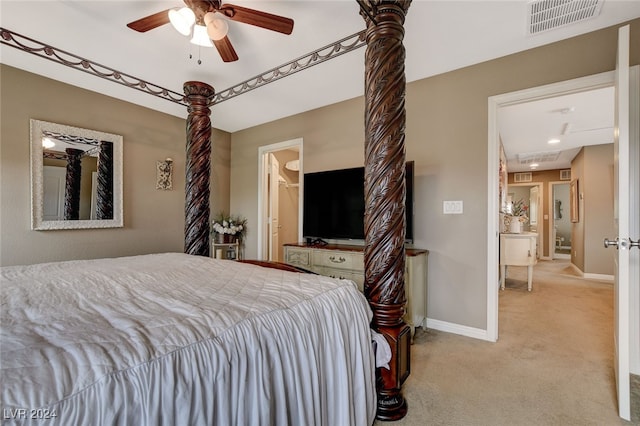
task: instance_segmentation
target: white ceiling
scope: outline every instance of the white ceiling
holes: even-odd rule
[[[571,167],[571,162],[583,146],[613,143],[614,133],[614,87],[600,89],[504,107],[498,109],[498,126],[507,159],[507,171],[514,172],[541,170],[566,169]],[[551,144],[547,141],[554,139],[559,142]],[[535,168],[529,167],[533,163],[540,164]]]
[[[333,42],[363,30],[365,25],[355,0],[323,1],[299,0],[277,1],[255,1],[231,0],[235,4],[289,17],[295,20],[294,32],[289,36],[231,21],[228,35],[240,59],[233,63],[223,63],[214,48],[197,48],[168,25],[141,34],[126,27],[127,23],[165,9],[183,6],[183,1],[129,0],[1,0],[0,5],[0,25],[4,28],[168,89],[181,93],[184,81],[197,80],[211,84],[218,92]],[[640,17],[640,0],[606,0],[598,17],[533,36],[526,35],[527,1],[439,1],[413,0],[405,22],[406,76],[409,82],[546,44]],[[232,132],[362,95],[364,84],[364,47],[216,105],[212,109],[213,127]],[[567,140],[597,133],[583,130],[600,126],[601,117],[594,115],[601,101],[577,100],[558,100],[557,104],[523,105],[502,112],[508,125],[501,129],[509,152],[523,150],[547,150],[539,143],[568,118],[549,111],[570,106],[576,106],[576,112],[571,116],[572,132]],[[186,117],[185,107],[55,63],[6,45],[0,45],[0,58],[3,63],[177,116]],[[555,118],[543,126],[536,123],[536,116]],[[535,148],[525,146],[529,137],[537,143]],[[203,64],[196,64],[199,56]]]

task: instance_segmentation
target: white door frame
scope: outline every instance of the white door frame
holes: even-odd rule
[[[591,90],[608,87],[613,87],[615,82],[615,71],[611,71],[594,75],[504,94],[488,97],[488,193],[487,204],[488,208],[487,239],[487,340],[496,342],[498,338],[498,295],[499,285],[498,274],[499,204],[498,190],[499,186],[499,152],[500,142],[498,128],[498,109],[501,107]]]
[[[302,224],[304,183],[303,160],[303,138],[294,139],[268,145],[259,147],[258,152],[258,183],[257,246],[257,259],[262,260],[265,254],[264,245],[265,244],[264,237],[265,225],[266,219],[264,209],[265,196],[264,191],[264,184],[266,181],[265,175],[269,172],[265,168],[265,163],[264,158],[266,154],[293,148],[297,148],[299,153],[299,191],[298,214],[298,240],[302,239]]]
[[[543,222],[541,219],[544,215],[541,205],[538,205],[537,218],[538,221],[536,226],[538,238],[537,245],[536,253],[539,259],[543,257],[543,252],[545,241]],[[507,183],[507,193],[508,191],[508,187],[537,187],[539,192],[539,204],[543,197],[544,191],[544,182],[527,182],[525,183]]]
[[[549,184],[548,204],[550,207],[547,213],[549,216],[549,227],[548,240],[549,244],[548,248],[549,250],[549,254],[548,258],[551,260],[558,258],[562,258],[560,254],[556,255],[555,250],[555,237],[554,232],[555,220],[555,200],[554,196],[555,186],[562,185],[569,185],[571,181],[565,180],[563,181],[550,181]],[[569,254],[569,258],[571,257]],[[573,241],[573,234],[572,239]]]
[[[268,157],[269,176],[268,183],[268,191],[269,197],[267,209],[268,213],[268,220],[262,222],[268,225],[268,243],[266,244],[269,261],[279,261],[279,230],[280,226],[279,219],[279,192],[280,164],[276,157],[272,152],[264,157]]]

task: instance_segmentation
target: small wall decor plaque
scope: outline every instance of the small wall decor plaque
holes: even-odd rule
[[[156,189],[161,190],[172,190],[172,164],[173,162],[171,158],[167,158],[166,160],[162,161],[157,161],[157,169],[156,167],[157,175],[157,180]]]

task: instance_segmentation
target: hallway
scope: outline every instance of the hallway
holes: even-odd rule
[[[509,271],[505,290],[500,292],[499,339],[496,344],[435,330],[419,331],[412,348],[411,375],[403,388],[409,405],[409,414],[397,425],[621,425],[636,424],[621,420],[617,414],[613,361],[613,284],[608,282],[581,279],[567,260],[539,261],[534,270],[533,292],[527,292],[526,267],[514,267]],[[632,402],[632,418],[638,423],[638,406]]]

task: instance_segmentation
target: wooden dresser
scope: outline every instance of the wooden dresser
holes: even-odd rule
[[[349,279],[356,283],[361,292],[364,288],[364,247],[355,245],[343,245],[331,244],[327,245],[285,244],[284,249],[285,263],[303,268],[319,274],[336,278]],[[406,313],[404,319],[414,333],[416,327],[426,327],[427,309],[427,264],[428,250],[406,249],[405,290],[407,300]]]

